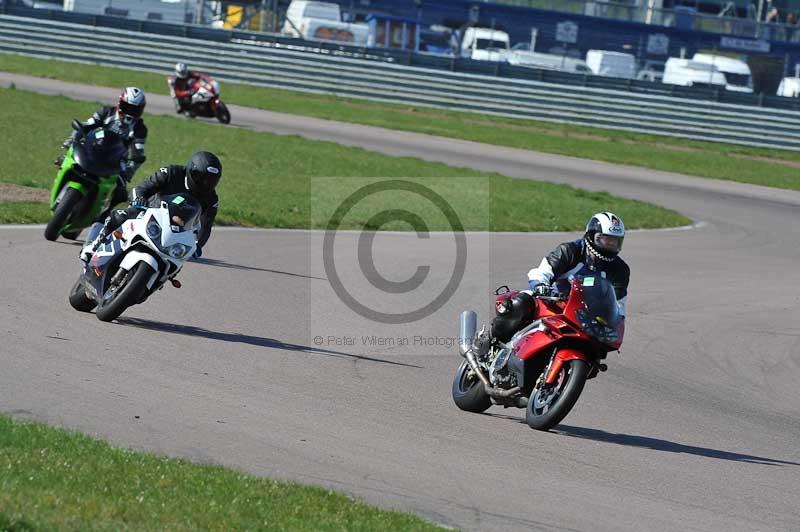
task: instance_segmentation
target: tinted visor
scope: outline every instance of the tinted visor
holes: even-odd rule
[[[621,251],[624,237],[621,237],[596,233],[594,241],[595,245],[601,250],[615,253],[619,253]]]
[[[189,177],[191,183],[198,193],[209,193],[215,189],[220,179],[220,173],[213,174],[204,170],[192,169]]]
[[[143,106],[132,105],[127,102],[121,101],[120,100],[118,108],[121,114],[130,116],[136,118],[142,117],[143,110]]]

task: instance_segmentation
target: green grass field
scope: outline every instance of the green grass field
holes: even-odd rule
[[[37,424],[16,422],[0,415],[0,530],[27,531],[48,530],[207,530],[377,531],[382,530],[425,531],[442,529],[411,515],[377,509],[333,491],[260,478],[217,466],[196,465],[184,460],[169,459],[112,447],[108,444],[82,435]]]
[[[392,157],[328,142],[312,141],[293,136],[280,136],[175,117],[148,116],[147,121],[149,132],[147,146],[148,160],[137,175],[138,180],[167,164],[184,163],[194,150],[205,149],[216,152],[223,162],[224,176],[220,189],[220,222],[267,227],[324,227],[333,209],[352,188],[350,181],[358,177],[395,178],[414,178],[444,195],[459,213],[463,213],[465,229],[527,231],[580,229],[590,214],[599,210],[613,210],[621,216],[629,227],[658,227],[684,225],[690,221],[677,213],[644,203],[619,198],[603,193],[586,192],[567,186],[515,179],[408,158]],[[0,182],[43,188],[49,188],[56,173],[52,160],[61,152],[60,143],[69,132],[69,123],[73,117],[87,118],[98,106],[94,104],[11,89],[0,89],[0,124],[14,124],[14,134],[0,141]],[[0,223],[46,221],[49,212],[41,205],[33,207],[0,202]],[[458,179],[482,179],[491,194],[481,193]],[[311,209],[310,197],[329,198],[327,207]],[[343,227],[359,227],[364,220],[356,213]],[[486,206],[476,210],[475,202],[489,202],[488,215],[471,217],[472,212],[487,212]],[[443,220],[433,220],[429,229],[448,229]],[[393,198],[400,203],[421,201],[409,195]],[[409,229],[395,224],[384,229]],[[314,180],[314,191],[311,186],[312,177],[332,177]]]
[[[791,189],[800,189],[800,153],[645,135],[597,128],[553,124],[528,120],[502,118],[470,113],[442,111],[407,105],[395,105],[329,96],[314,95],[238,84],[226,83],[223,87],[223,98],[230,103],[289,113],[442,136],[532,150],[632,165],[699,176],[737,181]],[[105,86],[137,85],[151,92],[168,94],[164,76],[143,72],[58,61],[37,59],[8,54],[0,54],[0,70]]]

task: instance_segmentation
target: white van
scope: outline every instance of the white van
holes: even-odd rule
[[[356,45],[365,45],[369,32],[368,24],[347,23],[341,21],[340,7],[338,3],[298,0],[292,0],[287,10],[282,32],[294,37],[301,37],[307,40],[330,40],[347,42]]]
[[[791,97],[796,97],[800,96],[800,77],[787,77],[782,79],[776,93],[778,96]]]
[[[461,56],[470,58],[475,60],[492,61],[507,61],[510,45],[510,39],[508,34],[504,31],[488,28],[470,27],[465,30],[461,45]]]
[[[588,50],[586,56],[586,63],[595,75],[633,79],[636,75],[636,62],[635,58],[632,54],[602,50]]]
[[[591,70],[583,60],[568,56],[530,51],[530,45],[527,43],[519,43],[512,48],[508,57],[509,64],[516,66],[552,70],[557,70],[571,73],[588,74],[592,74]]]
[[[750,69],[746,62],[729,57],[711,54],[695,53],[692,59],[692,61],[714,65],[718,70],[724,74],[727,81],[725,89],[733,91],[752,93],[753,89],[752,77]]]
[[[667,60],[663,74],[662,83],[686,86],[691,86],[697,83],[726,86],[727,82],[726,77],[716,66],[708,63],[698,62],[688,59],[673,57]]]

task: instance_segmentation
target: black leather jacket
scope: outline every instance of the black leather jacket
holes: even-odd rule
[[[82,135],[99,127],[112,131],[118,135],[129,149],[126,176],[126,180],[130,180],[134,173],[146,160],[145,151],[145,144],[148,132],[143,120],[139,118],[131,125],[124,124],[117,119],[114,107],[104,106],[97,111],[86,121],[81,123],[82,131],[74,131],[72,137],[73,142]]]
[[[219,199],[215,191],[205,195],[195,194],[188,190],[186,176],[186,167],[181,165],[171,165],[161,168],[133,189],[131,193],[131,201],[137,198],[145,198],[149,200],[156,194],[169,195],[183,193],[188,194],[197,199],[202,208],[201,221],[201,227],[198,237],[198,247],[202,248],[210,237],[210,233],[217,213]]]
[[[585,240],[581,238],[574,241],[562,243],[546,256],[541,262],[539,266],[530,270],[528,274],[529,284],[531,288],[538,284],[555,285],[563,289],[567,279],[571,275],[579,275],[598,271],[604,274],[606,278],[614,287],[616,297],[620,306],[620,311],[624,316],[630,273],[630,267],[618,256],[610,260],[602,260],[594,257],[588,248]]]

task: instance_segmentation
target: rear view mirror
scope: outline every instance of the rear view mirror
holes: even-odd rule
[[[82,126],[80,122],[76,119],[73,119],[71,126],[73,130],[80,131],[82,130]]]

